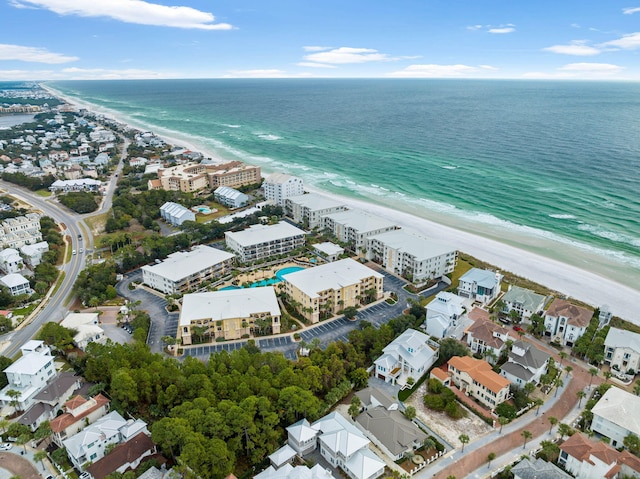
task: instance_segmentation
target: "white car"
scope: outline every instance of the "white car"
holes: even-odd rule
[[[10,443],[1,443],[0,446],[0,451],[8,451],[12,449],[13,445]]]

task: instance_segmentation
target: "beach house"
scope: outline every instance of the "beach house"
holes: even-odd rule
[[[516,311],[521,320],[528,320],[532,314],[543,314],[543,310],[546,302],[546,296],[538,294],[530,290],[509,284],[508,290],[501,299],[504,303],[503,312],[508,314],[512,311]]]
[[[192,344],[194,336],[198,335],[202,339],[207,338],[211,340],[222,338],[226,340],[252,336],[259,332],[263,333],[267,331],[273,334],[279,334],[281,312],[273,286],[260,287],[189,294],[184,295],[180,314],[178,336],[185,345]]]
[[[164,261],[151,265],[146,265],[141,268],[143,283],[152,288],[165,294],[185,293],[198,287],[206,281],[214,281],[228,273],[233,266],[235,258],[234,254],[204,245],[199,245],[188,251],[182,251],[170,254]]]
[[[476,268],[472,268],[460,277],[458,288],[458,295],[466,298],[470,298],[483,304],[490,304],[500,293],[501,282],[503,277],[500,273]]]
[[[546,374],[549,362],[551,356],[547,353],[526,342],[521,341],[517,341],[513,343],[508,359],[501,367],[501,375],[508,379],[513,385],[519,388],[523,388],[527,383],[538,384],[543,374]]]
[[[630,434],[640,436],[640,397],[614,386],[609,389],[598,401],[592,408],[593,418],[591,426],[592,431],[602,436],[609,438],[613,447],[622,447],[624,443],[624,438]]]
[[[63,441],[81,431],[85,426],[90,424],[107,414],[109,410],[110,402],[103,394],[98,394],[91,398],[87,399],[79,395],[72,398],[65,402],[62,408],[64,412],[50,421],[50,425],[52,432],[52,439],[59,447],[63,447]]]
[[[472,352],[482,355],[490,364],[495,364],[505,348],[506,341],[512,339],[509,334],[510,330],[503,326],[499,325],[488,319],[479,319],[466,329],[467,342]]]
[[[613,370],[632,375],[640,373],[640,334],[612,327],[611,327],[605,339],[605,361]]]
[[[432,301],[427,304],[426,309],[425,330],[429,335],[439,339],[447,336],[452,329],[456,327],[459,320],[465,312],[465,306],[464,308],[465,299],[450,292],[440,291]]]
[[[494,372],[491,366],[488,362],[468,356],[454,356],[448,362],[448,372],[451,377],[452,382],[464,393],[476,399],[479,403],[492,410],[508,398],[510,382],[505,378]]]
[[[456,264],[457,252],[454,248],[431,240],[417,233],[404,229],[399,229],[371,236],[366,239],[366,257],[380,264],[387,270],[416,282],[420,282],[442,277],[453,272]]]
[[[545,335],[564,345],[572,346],[578,338],[582,336],[587,328],[594,313],[592,309],[585,307],[575,305],[563,299],[555,298],[545,313]]]
[[[407,380],[411,378],[416,381],[429,370],[438,358],[438,352],[437,343],[431,341],[428,335],[413,329],[408,329],[386,346],[383,350],[381,356],[374,361],[374,373],[376,377],[390,383],[404,386],[408,384]]]
[[[240,261],[244,263],[257,261],[279,255],[285,255],[298,248],[302,247],[305,243],[306,232],[285,221],[281,221],[272,225],[265,225],[259,224],[253,225],[246,229],[238,232],[229,231],[225,232],[225,241],[228,248],[236,252]]]
[[[308,269],[291,273],[284,276],[284,290],[290,299],[291,303],[299,305],[299,312],[312,323],[319,323],[321,310],[333,314],[348,307],[357,306],[368,296],[375,301],[383,297],[383,275],[364,265],[352,259],[347,258]]]

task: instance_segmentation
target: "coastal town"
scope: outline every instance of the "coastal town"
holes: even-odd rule
[[[14,477],[84,479],[181,478],[336,479],[501,477],[506,478],[640,478],[640,326],[615,316],[615,306],[580,301],[461,252],[456,245],[434,241],[429,235],[357,207],[336,197],[308,190],[303,179],[280,171],[263,176],[260,166],[216,158],[77,106],[33,84],[20,95],[0,90],[0,114],[31,113],[31,120],[0,130],[0,342],[2,429],[0,468]]]

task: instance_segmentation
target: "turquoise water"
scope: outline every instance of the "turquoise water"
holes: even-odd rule
[[[394,208],[505,242],[596,271],[638,288],[640,279],[640,83],[587,82],[447,80],[308,80],[192,80],[57,82],[50,85],[67,96],[90,103],[99,111],[110,113],[138,127],[179,139],[228,159],[238,159],[262,166],[265,171],[286,171],[302,177],[307,184],[318,189]]]
[[[275,278],[271,278],[252,283],[249,287],[251,288],[267,286],[273,285],[282,282],[285,275],[298,271],[306,269],[302,267],[288,267],[280,269],[276,273]],[[220,291],[242,289],[242,286],[235,286],[231,285],[226,287],[220,288],[219,292]]]

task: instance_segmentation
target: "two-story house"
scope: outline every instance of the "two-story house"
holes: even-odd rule
[[[612,327],[611,327],[605,339],[605,362],[610,365],[612,369],[632,375],[640,373],[640,334]]]
[[[546,330],[545,334],[565,345],[572,346],[578,338],[582,336],[587,328],[594,313],[592,309],[575,305],[563,299],[555,298],[545,313],[545,326]]]
[[[501,375],[508,379],[511,383],[519,388],[523,388],[525,384],[529,383],[538,384],[542,375],[546,373],[549,361],[550,355],[540,350],[531,344],[521,341],[515,341],[508,356],[508,361],[501,366]]]
[[[593,407],[591,411],[593,415],[591,430],[600,435],[609,438],[613,447],[622,447],[625,437],[632,434],[640,437],[640,397],[628,392],[614,386],[609,389],[598,401]]]
[[[534,292],[528,289],[523,288],[516,286],[510,285],[508,290],[501,299],[504,304],[503,313],[509,313],[516,310],[521,320],[525,321],[529,319],[532,314],[538,314],[542,313],[546,300],[546,296]]]
[[[99,394],[91,398],[87,399],[81,396],[76,396],[68,400],[63,406],[63,413],[50,421],[50,425],[52,432],[52,439],[59,447],[63,447],[63,441],[72,436],[78,433],[86,426],[105,416],[109,409],[109,400],[101,394]]]
[[[434,364],[438,357],[437,344],[431,341],[428,335],[413,329],[408,329],[395,339],[383,349],[383,354],[374,361],[376,377],[392,384],[406,385],[408,378],[412,378],[416,381]]]
[[[491,366],[488,362],[467,356],[453,356],[448,363],[448,372],[451,377],[452,382],[464,393],[476,399],[483,405],[492,410],[508,398],[510,384],[508,380],[493,371]]]
[[[501,282],[503,277],[500,273],[476,268],[472,268],[459,278],[458,295],[465,298],[470,298],[483,304],[489,304],[498,296],[501,290]]]
[[[512,339],[509,335],[510,330],[487,319],[479,319],[466,329],[467,338],[467,342],[472,352],[479,354],[484,356],[489,363],[495,364],[505,348],[505,344],[507,340]]]

